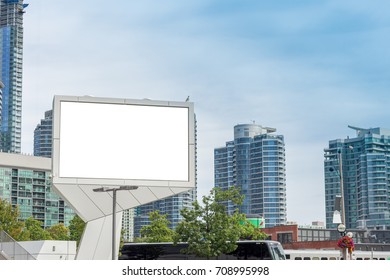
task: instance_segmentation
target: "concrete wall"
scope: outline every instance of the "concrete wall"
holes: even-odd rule
[[[32,256],[38,260],[74,260],[76,255],[76,241],[65,241],[47,240],[42,241],[28,241],[18,242],[22,247],[26,249]]]

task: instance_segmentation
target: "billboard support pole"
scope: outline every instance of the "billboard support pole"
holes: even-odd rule
[[[93,189],[94,192],[112,192],[113,194],[113,198],[112,225],[112,260],[116,260],[117,258],[116,245],[116,203],[117,191],[126,190],[128,191],[138,189],[138,187],[136,186],[122,186],[118,188],[110,188],[104,187]]]
[[[117,189],[113,189],[113,210],[112,227],[112,260],[116,260],[116,195]]]

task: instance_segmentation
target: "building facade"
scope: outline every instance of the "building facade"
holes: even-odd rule
[[[128,209],[123,211],[122,222],[122,228],[123,238],[125,242],[133,242],[134,240],[134,209]]]
[[[0,197],[8,201],[14,206],[18,206],[21,220],[25,220],[31,217],[41,222],[45,228],[50,227],[56,224],[61,223],[68,227],[70,221],[74,216],[74,211],[63,202],[57,194],[52,191],[51,182],[51,160],[43,157],[37,157],[8,153],[0,153]]]
[[[0,0],[0,44],[1,42],[0,55],[0,79],[4,85],[2,92],[2,102],[0,136],[0,150],[4,152],[21,153],[21,133],[22,101],[22,71],[23,49],[23,18],[24,10],[28,4],[23,4],[23,0]]]
[[[53,117],[52,110],[50,110],[45,112],[45,116],[37,126],[35,130],[34,131],[34,156],[38,156],[51,158],[52,152],[52,125]]]
[[[335,249],[339,250],[337,243],[341,236],[339,232],[335,229],[328,229],[314,226],[299,226],[296,224],[288,224],[290,225],[275,226],[277,227],[263,229],[268,236],[269,239],[281,242],[284,249]],[[390,250],[390,230],[375,230],[353,229],[348,231],[352,233],[353,238],[356,250],[363,250],[369,251],[373,249],[379,251]]]
[[[340,182],[342,182],[344,196],[343,199],[345,211],[345,222],[347,229],[390,229],[390,130],[379,128],[371,128],[367,129],[348,126],[352,129],[356,131],[356,137],[352,138],[333,140],[329,141],[329,145],[324,151],[325,196],[326,218],[327,228],[334,228],[338,225],[333,223],[333,213],[335,209],[335,196],[341,196],[342,191]]]
[[[286,194],[286,173],[284,137],[281,135],[273,135],[276,129],[264,127],[256,124],[241,124],[234,127],[234,140],[226,142],[225,147],[217,148],[214,151],[214,186],[225,190],[232,186],[236,186],[240,188],[241,192],[244,196],[244,202],[240,207],[240,211],[248,215],[259,215],[265,218],[265,227],[271,227],[287,223]],[[236,207],[230,202],[226,202],[228,212],[232,213]]]
[[[3,91],[4,85],[0,80],[0,126],[1,126],[2,110],[2,103]],[[0,131],[0,140],[1,138],[1,129]]]

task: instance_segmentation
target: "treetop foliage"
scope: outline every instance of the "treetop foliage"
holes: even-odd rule
[[[9,201],[0,198],[0,231],[4,231],[17,241],[51,240],[74,240],[78,241],[80,239],[73,239],[76,238],[81,237],[84,227],[84,221],[82,226],[75,226],[75,224],[80,223],[77,215],[70,223],[70,227],[65,227],[65,225],[61,223],[51,226],[50,228],[44,229],[42,225],[42,222],[30,217],[24,221],[20,221],[20,212],[18,207],[13,207]]]
[[[215,257],[223,253],[229,253],[233,251],[237,248],[236,242],[247,237],[254,237],[259,238],[264,236],[258,234],[254,226],[247,222],[245,214],[240,213],[238,208],[243,202],[244,196],[240,194],[240,189],[236,187],[232,187],[227,190],[222,190],[219,188],[213,188],[210,192],[210,196],[203,196],[201,205],[196,200],[193,204],[193,209],[183,209],[181,212],[183,219],[178,225],[174,238],[175,243],[182,242],[188,242],[188,248],[186,253],[194,254],[200,257],[210,258]],[[228,215],[226,206],[222,203],[229,200],[237,206],[233,214]]]
[[[149,213],[149,217],[150,223],[149,225],[145,226],[141,229],[141,237],[136,241],[141,242],[147,242],[151,243],[156,242],[173,242],[174,231],[168,227],[170,223],[167,219],[167,214],[163,215],[159,215],[159,211],[154,211]]]

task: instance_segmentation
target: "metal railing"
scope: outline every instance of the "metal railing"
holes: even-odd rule
[[[8,234],[4,231],[0,231],[0,260],[35,260],[35,258],[27,251],[16,241]]]

